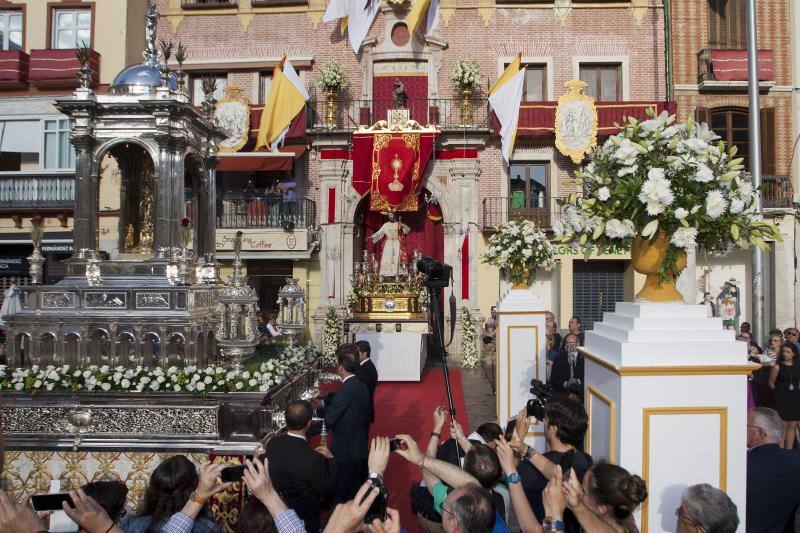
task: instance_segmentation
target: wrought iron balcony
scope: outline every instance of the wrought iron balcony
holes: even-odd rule
[[[519,218],[533,221],[539,227],[547,229],[551,228],[554,221],[560,219],[562,215],[562,207],[556,202],[567,197],[546,197],[526,199],[525,197],[513,197],[486,197],[483,201],[483,222],[482,227],[483,231],[495,231],[502,223]]]
[[[748,61],[747,50],[702,49],[697,53],[698,65],[698,83],[702,84],[708,82],[746,82],[748,78]],[[758,50],[758,74],[759,82],[775,82],[775,72],[774,55],[772,50]]]
[[[181,7],[185,9],[203,9],[228,8],[237,7],[237,0],[181,0]]]
[[[466,107],[461,99],[445,99],[409,98],[404,105],[410,111],[410,118],[424,125],[430,124],[439,126],[443,130],[489,130],[489,102],[484,98],[474,97]],[[393,100],[365,100],[337,99],[334,103],[333,120],[329,120],[326,114],[327,102],[323,96],[312,100],[309,108],[307,129],[314,131],[352,131],[361,126],[370,126],[381,120],[387,120],[389,110],[397,108]]]
[[[771,208],[791,208],[793,205],[793,186],[791,176],[785,175],[764,175],[762,179],[761,197],[762,201],[762,208],[766,209]]]
[[[273,228],[304,228],[313,227],[316,223],[316,204],[313,200],[306,198],[294,200],[285,200],[278,196],[254,196],[249,198],[223,199],[221,212],[218,217],[217,227],[221,229]]]
[[[12,176],[0,176],[0,209],[7,211],[14,210],[44,209],[51,208],[70,209],[74,208],[75,198],[75,190],[74,175],[16,175]]]

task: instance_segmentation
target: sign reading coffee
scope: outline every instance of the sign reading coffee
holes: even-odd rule
[[[304,230],[293,232],[287,232],[279,230],[250,230],[244,229],[242,237],[242,251],[302,251],[308,249],[308,232]],[[237,230],[218,230],[216,232],[216,249],[220,251],[233,249]]]

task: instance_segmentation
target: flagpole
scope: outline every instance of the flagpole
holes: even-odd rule
[[[758,55],[756,1],[752,0],[747,0],[746,12],[747,18],[748,72],[748,105],[749,109],[748,118],[749,133],[748,137],[749,147],[750,170],[754,187],[758,192],[755,196],[755,206],[758,213],[763,214],[760,189],[762,184],[761,153],[760,111],[758,77]],[[764,262],[763,253],[759,247],[755,246],[752,250],[752,314],[753,338],[755,342],[761,344],[764,340],[765,325],[764,276]]]

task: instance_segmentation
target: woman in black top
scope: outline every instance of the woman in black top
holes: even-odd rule
[[[774,406],[785,424],[784,449],[792,449],[794,445],[797,422],[800,418],[800,353],[794,343],[788,342],[783,344],[778,358],[770,373],[769,385],[773,392]]]

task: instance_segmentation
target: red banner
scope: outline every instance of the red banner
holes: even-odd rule
[[[433,149],[436,137],[436,133],[377,133],[354,135],[353,148],[353,186],[361,195],[370,190],[370,210],[382,212],[400,212],[417,211],[419,207],[419,197],[424,171]]]

